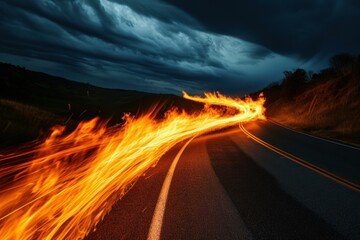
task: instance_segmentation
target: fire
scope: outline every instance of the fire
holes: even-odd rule
[[[191,100],[207,104],[201,112],[190,115],[183,111],[173,110],[167,113],[164,119],[156,121],[151,112],[137,118],[128,115],[124,116],[125,124],[107,127],[107,122],[102,121],[98,118],[85,122],[80,123],[73,132],[65,135],[65,126],[56,126],[47,140],[31,150],[14,154],[0,155],[0,178],[2,185],[0,192],[0,236],[5,239],[83,239],[110,210],[113,204],[123,196],[146,170],[155,165],[159,159],[163,155],[175,145],[185,139],[241,122],[264,118],[264,97],[254,101],[249,98],[245,100],[228,98],[218,93],[206,93],[204,98],[190,96],[184,92],[184,97]],[[210,107],[210,105],[222,106],[233,110],[224,112],[217,108]],[[26,161],[20,159],[31,159]]]

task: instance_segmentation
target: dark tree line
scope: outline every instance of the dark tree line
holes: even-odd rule
[[[336,73],[344,75],[345,74],[350,73],[356,68],[357,58],[356,56],[346,53],[342,53],[334,56],[329,59],[330,65],[331,67]]]
[[[286,101],[290,101],[303,92],[307,88],[328,80],[333,78],[346,77],[352,81],[357,82],[355,83],[360,84],[360,55],[357,56],[346,53],[341,53],[331,57],[329,60],[329,68],[324,69],[317,73],[307,72],[306,70],[299,68],[292,71],[285,71],[282,80],[271,84],[267,87],[262,90],[262,91],[267,99],[267,104],[270,104],[275,101],[279,99]]]

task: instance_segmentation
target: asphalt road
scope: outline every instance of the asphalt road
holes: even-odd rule
[[[98,225],[97,230],[89,235],[87,239],[243,239],[360,239],[360,193],[357,189],[360,183],[360,150],[355,148],[298,133],[282,127],[268,121],[259,121],[244,125],[246,133],[236,126],[223,131],[196,138],[186,146],[187,141],[180,144],[163,156],[156,167],[149,170]],[[167,191],[164,182],[171,183]]]

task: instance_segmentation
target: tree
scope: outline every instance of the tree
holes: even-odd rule
[[[281,86],[281,97],[286,99],[289,100],[293,99],[293,97],[301,93],[304,89],[308,80],[308,76],[307,72],[303,69],[298,68],[294,71],[285,71],[284,73],[284,77]]]
[[[343,75],[353,71],[353,65],[355,64],[356,60],[355,56],[352,55],[347,53],[341,53],[333,56],[329,59],[330,65],[334,70],[337,73]]]

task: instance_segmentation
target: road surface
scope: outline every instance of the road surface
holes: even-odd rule
[[[121,200],[117,202],[111,211],[97,227],[96,231],[90,234],[86,239],[306,239],[360,239],[360,149],[313,137],[290,130],[269,121],[259,121],[232,127],[225,130],[183,142],[164,155],[156,167],[149,170]]]

